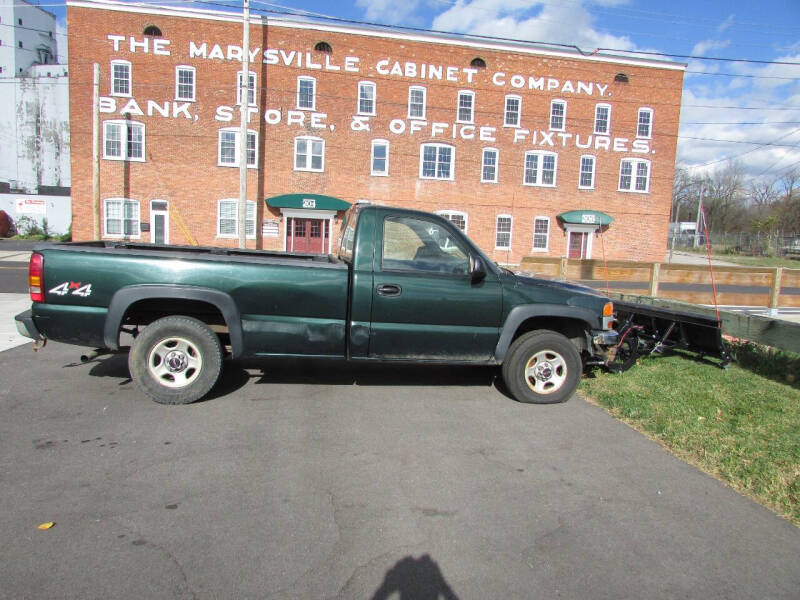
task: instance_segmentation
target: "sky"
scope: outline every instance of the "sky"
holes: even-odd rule
[[[752,179],[775,180],[794,169],[800,170],[800,0],[672,0],[665,2],[638,0],[337,0],[284,0],[277,3],[251,0],[252,11],[292,11],[392,25],[513,38],[543,42],[574,44],[587,51],[604,48],[754,61],[713,60],[673,58],[688,64],[684,82],[677,164],[689,168],[692,175],[727,167],[728,159],[737,161]],[[146,0],[153,3],[193,6],[192,0]],[[64,6],[41,3],[63,20]],[[197,8],[219,8],[196,4]],[[242,2],[227,2],[240,7]]]

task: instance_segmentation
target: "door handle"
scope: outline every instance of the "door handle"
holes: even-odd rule
[[[377,288],[377,293],[382,296],[398,296],[401,294],[402,290],[401,286],[394,284],[380,284]]]

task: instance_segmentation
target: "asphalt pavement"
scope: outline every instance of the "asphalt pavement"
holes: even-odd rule
[[[26,345],[0,353],[0,539],[6,540],[0,579],[0,598],[273,598],[278,599],[571,598],[726,598],[797,598],[800,585],[800,529],[667,453],[664,449],[577,396],[561,406],[531,406],[512,401],[495,384],[496,369],[347,366],[339,363],[282,361],[253,369],[230,365],[212,399],[189,406],[160,406],[146,399],[129,381],[124,355],[105,357],[87,365],[76,364],[83,349],[52,343],[36,354]],[[56,525],[45,531],[36,527],[51,520]]]

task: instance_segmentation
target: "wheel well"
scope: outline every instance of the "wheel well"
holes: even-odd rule
[[[512,342],[522,335],[528,332],[538,330],[548,330],[560,333],[571,340],[580,353],[587,350],[586,331],[590,328],[583,320],[566,317],[540,316],[530,318],[520,324],[513,337]]]
[[[215,305],[205,301],[168,298],[150,298],[134,302],[128,307],[119,327],[134,328],[145,327],[156,320],[166,316],[179,315],[192,317],[208,325],[221,339],[223,346],[230,344],[227,324],[222,313]]]

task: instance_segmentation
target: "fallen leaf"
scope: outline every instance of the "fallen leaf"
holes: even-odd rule
[[[42,530],[46,530],[51,528],[56,524],[53,522],[43,522],[45,523],[41,523],[38,527],[38,529]]]

